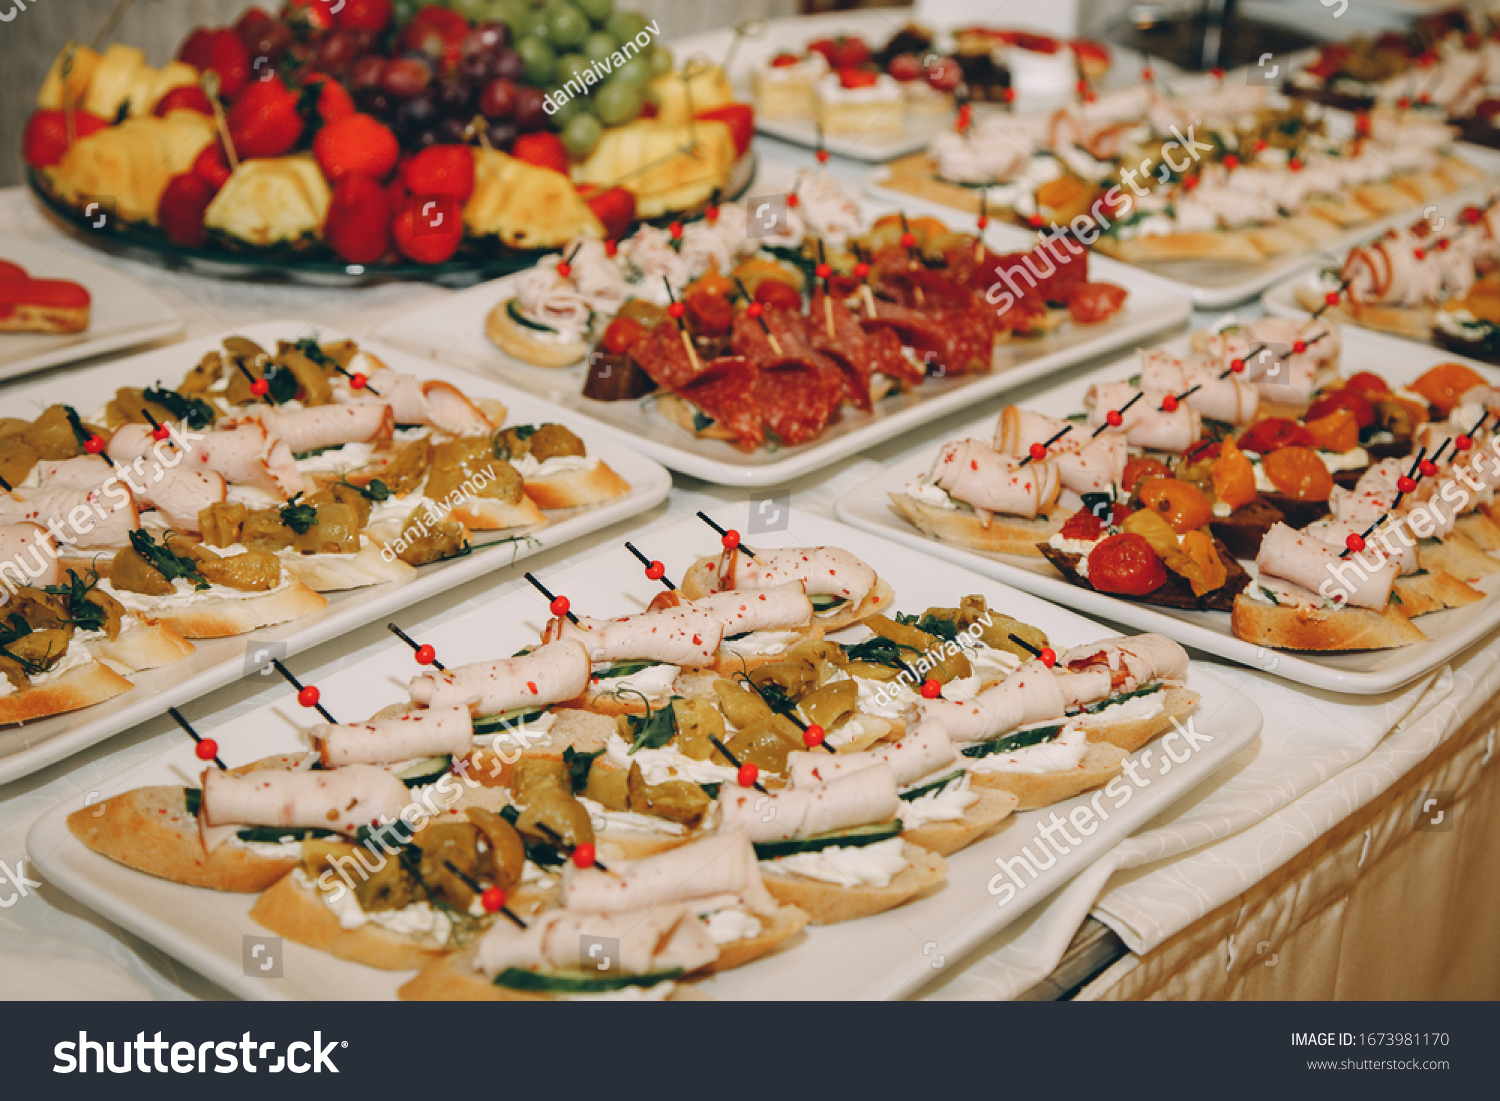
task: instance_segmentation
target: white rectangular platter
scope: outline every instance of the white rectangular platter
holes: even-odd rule
[[[1381,218],[1341,234],[1320,250],[1294,251],[1272,259],[1252,263],[1215,260],[1183,260],[1129,266],[1154,274],[1179,286],[1198,309],[1218,309],[1245,302],[1275,283],[1316,264],[1340,258],[1353,246],[1378,235],[1388,228],[1420,219],[1424,207],[1413,207],[1401,213]],[[1486,198],[1500,180],[1500,151],[1460,142],[1458,153],[1481,170],[1482,175],[1436,204],[1440,209],[1453,211]],[[873,197],[904,206],[909,211],[918,207],[936,211],[949,211],[954,209],[930,200],[924,200],[885,186],[890,170],[879,166],[866,174],[864,188]]]
[[[584,366],[554,369],[533,367],[506,355],[485,336],[485,317],[498,302],[512,295],[512,276],[454,293],[385,323],[375,331],[378,338],[434,359],[491,376],[566,411],[577,422],[605,430],[669,467],[716,484],[752,487],[774,486],[823,468],[868,447],[1001,392],[1141,341],[1185,321],[1192,311],[1189,300],[1164,280],[1097,256],[1090,261],[1091,279],[1124,285],[1130,293],[1120,313],[1107,322],[1086,327],[1067,322],[1058,331],[1039,340],[1002,345],[992,373],[948,379],[930,378],[914,389],[882,401],[870,415],[846,408],[821,436],[807,444],[746,454],[723,441],[698,439],[652,410],[647,399],[611,402],[583,398]],[[997,249],[1030,248],[1030,236],[1008,227],[991,227],[985,238]],[[948,224],[973,231],[974,218],[950,215]]]
[[[76,334],[0,333],[0,380],[13,378],[48,367],[68,363],[179,335],[183,330],[182,320],[162,299],[144,285],[107,266],[79,256],[71,243],[12,237],[0,244],[0,258],[23,266],[32,278],[69,280],[87,288],[92,302],[88,329]]]
[[[289,656],[547,547],[554,547],[654,507],[666,497],[672,483],[668,471],[603,434],[582,430],[588,446],[631,485],[631,493],[597,508],[559,512],[530,539],[507,541],[476,535],[473,554],[421,567],[411,580],[328,594],[329,606],[313,616],[246,635],[198,642],[192,656],[171,666],[132,675],[134,690],[94,707],[0,730],[0,784],[19,778],[244,675],[257,650]],[[175,383],[209,350],[218,349],[224,334],[181,343],[124,360],[7,388],[3,395],[7,414],[31,417],[53,402],[75,403],[85,415],[112,397],[117,387]],[[451,382],[470,395],[500,399],[509,408],[508,424],[559,419],[555,410],[498,383],[417,359],[371,340],[359,343],[394,369]],[[233,331],[265,346],[316,334],[335,341],[343,335],[327,328],[289,320],[262,322]]]
[[[988,890],[999,858],[1010,859],[1035,842],[1038,823],[1098,797],[1086,796],[1012,817],[993,834],[949,859],[948,882],[927,896],[885,914],[839,925],[810,929],[764,960],[707,981],[701,987],[714,998],[838,1000],[909,996],[938,974],[933,964],[956,966],[964,954],[1067,882],[1108,849],[1202,783],[1257,737],[1262,718],[1251,700],[1194,666],[1187,684],[1204,698],[1189,735],[1159,740],[1135,754],[1140,777],[1124,800],[1100,797],[1104,824],[1032,881],[1002,904]],[[66,816],[83,804],[80,798],[46,812],[29,831],[28,852],[46,880],[226,988],[246,998],[390,999],[408,975],[376,971],[289,943],[280,979],[248,978],[242,964],[242,937],[265,933],[247,916],[254,897],[216,893],[153,879],[90,852],[67,831]],[[843,547],[865,559],[896,587],[896,609],[920,611],[976,592],[991,606],[1042,628],[1055,645],[1075,645],[1111,634],[1097,623],[959,568],[936,570],[927,556],[826,519],[793,511],[787,529],[755,539],[764,546],[829,545]],[[548,614],[544,598],[523,586],[424,635],[447,663],[509,655],[522,645],[535,642]],[[640,611],[657,590],[622,546],[544,578],[553,591],[568,595],[575,609],[597,616]],[[417,669],[405,647],[395,642],[388,650],[328,676],[305,669],[307,681],[316,679],[326,705],[336,717],[361,716],[406,697],[405,687]],[[308,714],[288,697],[220,726],[201,718],[198,729],[218,740],[221,755],[233,766],[278,751],[305,748],[299,734]],[[643,551],[660,557],[674,577],[718,540],[699,520],[686,518],[634,536]],[[186,784],[203,770],[188,740],[111,786],[103,798],[145,784]],[[726,526],[735,522],[727,506],[718,517]]]
[[[890,511],[889,496],[930,468],[939,447],[934,446],[891,466],[846,494],[836,503],[836,514],[845,521],[1092,615],[1170,636],[1182,644],[1315,688],[1358,694],[1377,694],[1392,690],[1433,669],[1500,627],[1500,574],[1475,584],[1489,595],[1484,601],[1419,617],[1413,621],[1431,641],[1396,649],[1335,654],[1296,653],[1255,646],[1232,635],[1229,613],[1181,610],[1139,603],[1070,584],[1046,559],[977,551],[929,538]],[[1428,347],[1356,329],[1343,328],[1342,372],[1373,371],[1398,387],[1440,362],[1459,362],[1500,383],[1500,370]],[[1136,373],[1138,360],[1131,358],[1084,374],[1026,400],[1023,406],[1060,417],[1083,409],[1083,396],[1092,383],[1119,380]],[[956,435],[992,439],[995,421],[993,416]],[[1189,338],[1183,337],[1163,345],[1177,352],[1186,352]]]

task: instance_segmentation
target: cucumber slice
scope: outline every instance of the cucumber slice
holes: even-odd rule
[[[898,797],[905,801],[914,801],[924,796],[940,790],[963,777],[967,771],[963,769],[957,769],[933,781],[907,791],[898,793]]]
[[[898,820],[863,826],[824,834],[809,838],[759,842],[753,844],[758,859],[770,859],[837,847],[863,847],[898,836],[902,830],[902,823]]]
[[[1163,690],[1163,685],[1157,684],[1117,696],[1112,697],[1094,704],[1087,705],[1082,708],[1083,713],[1090,714],[1096,714],[1112,706],[1129,700],[1143,697]]]
[[[830,594],[817,594],[809,597],[810,602],[818,612],[824,612],[845,602],[845,598]]]
[[[408,788],[417,787],[435,783],[452,767],[452,755],[443,754],[419,760],[397,775]]]
[[[183,790],[187,814],[193,817],[197,817],[201,807],[202,789],[198,787],[188,787]]]
[[[499,714],[474,720],[473,725],[473,732],[476,737],[485,734],[493,734],[527,725],[545,714],[545,709],[541,709],[528,711],[524,709],[512,709]]]
[[[1063,723],[1024,730],[986,742],[963,748],[961,752],[964,756],[977,759],[993,755],[1007,753],[1053,740],[1059,735],[1063,728]]]
[[[342,836],[334,831],[313,828],[261,827],[248,827],[237,831],[236,835],[241,841],[261,843],[277,843],[287,841],[302,841],[315,838]]]
[[[544,324],[528,318],[521,313],[516,298],[508,300],[506,308],[509,316],[514,322],[529,329],[554,335],[558,335],[558,330]]]
[[[342,447],[342,444],[326,446],[293,453],[294,461],[300,461],[319,456],[325,453]]]
[[[623,678],[633,675],[644,670],[664,663],[652,661],[627,661],[614,664],[593,674],[594,679],[599,680]]]
[[[614,974],[592,975],[581,972],[537,972],[522,968],[512,967],[504,970],[495,978],[494,985],[527,992],[566,994],[587,994],[608,993],[634,986],[649,987],[681,978],[684,973],[682,968],[642,975],[618,975]]]

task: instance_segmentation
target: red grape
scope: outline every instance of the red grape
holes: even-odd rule
[[[515,122],[511,120],[496,122],[489,126],[486,137],[492,147],[507,152],[518,135],[518,128]]]
[[[544,103],[545,95],[542,89],[527,85],[517,87],[513,112],[513,116],[518,127],[523,131],[539,130],[547,125],[547,116]]]
[[[397,111],[396,117],[398,124],[413,132],[429,129],[435,126],[440,116],[435,94],[431,92],[425,92],[404,102]]]
[[[417,95],[426,89],[432,80],[431,68],[420,61],[408,58],[402,58],[389,61],[383,69],[381,80],[381,88],[387,94],[396,99],[408,99]]]
[[[284,23],[275,22],[254,27],[243,37],[253,67],[257,58],[264,57],[272,66],[279,60],[293,39],[292,32]]]
[[[319,42],[316,50],[314,67],[319,71],[337,76],[348,70],[355,58],[357,50],[357,44],[352,32],[336,29],[324,35]]]
[[[437,105],[442,114],[462,119],[466,121],[471,117],[471,107],[473,96],[468,88],[455,80],[447,79],[440,82],[436,87],[436,99]]]
[[[467,55],[460,59],[457,70],[459,78],[471,88],[483,88],[493,77],[493,60],[488,54],[475,53]]]
[[[508,118],[517,108],[519,87],[510,80],[498,78],[486,85],[480,97],[479,106],[481,111],[488,119],[497,120]]]
[[[438,128],[439,139],[441,144],[463,144],[467,123],[465,119],[450,116],[442,120]]]
[[[504,22],[490,21],[479,25],[469,32],[463,45],[464,54],[481,52],[492,53],[509,42],[509,29]]]
[[[379,86],[385,63],[384,58],[372,54],[360,58],[353,64],[349,77],[350,89],[356,93]]]
[[[518,82],[522,79],[525,66],[520,54],[514,49],[505,47],[497,50],[494,55],[492,70],[493,76]]]

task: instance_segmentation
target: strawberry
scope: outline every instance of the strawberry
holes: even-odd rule
[[[839,70],[838,75],[841,86],[850,90],[874,86],[878,80],[878,74],[872,71],[852,68]]]
[[[463,228],[456,200],[441,198],[411,198],[400,208],[392,224],[392,231],[397,251],[403,256],[422,264],[440,264],[451,258],[462,242]]]
[[[68,149],[66,114],[62,109],[35,111],[26,124],[23,140],[23,157],[26,163],[35,168],[51,167],[60,163]],[[90,113],[74,109],[74,139],[81,139],[109,125],[108,121]]]
[[[230,177],[231,173],[222,147],[217,140],[204,147],[194,162],[191,171],[205,181],[216,193]]]
[[[340,27],[355,30],[367,30],[377,34],[384,31],[392,22],[393,10],[391,0],[347,0],[342,8],[335,13],[336,24]]]
[[[606,237],[617,240],[626,236],[635,219],[636,209],[636,196],[626,188],[617,186],[585,197],[586,203],[604,226]]]
[[[205,92],[198,85],[186,85],[173,88],[163,95],[153,110],[153,114],[158,117],[165,117],[174,110],[188,110],[212,117],[213,108]]]
[[[351,264],[369,264],[381,258],[389,250],[391,214],[388,197],[381,185],[366,176],[351,174],[340,180],[333,192],[324,229],[325,240],[338,256]]]
[[[770,64],[772,67],[783,68],[787,68],[795,66],[800,63],[801,58],[797,54],[783,51],[772,58]]]
[[[257,37],[274,22],[271,16],[263,9],[257,6],[252,6],[244,12],[234,24],[233,29],[240,38],[248,43],[253,36]]]
[[[737,157],[743,156],[749,148],[755,132],[755,122],[754,109],[750,104],[736,102],[698,113],[698,119],[721,121],[727,124],[734,142]]]
[[[192,33],[182,47],[179,59],[203,71],[217,72],[223,97],[232,100],[248,83],[250,72],[250,62],[247,48],[235,32],[227,28],[208,30],[200,28]]]
[[[304,82],[304,87],[315,85],[321,86],[315,101],[316,114],[325,123],[330,123],[354,114],[356,107],[348,91],[337,81],[322,73],[309,73]]]
[[[535,132],[521,135],[515,139],[512,149],[512,156],[521,161],[551,169],[567,175],[569,170],[568,158],[564,147],[558,135],[550,132]]]
[[[841,35],[835,38],[823,38],[809,44],[808,51],[822,54],[832,69],[855,68],[864,64],[871,58],[869,47],[861,39]]]
[[[187,172],[171,177],[158,202],[157,219],[162,229],[173,243],[188,247],[201,248],[207,240],[203,217],[215,193],[209,184],[195,172]]]
[[[467,201],[474,191],[474,165],[472,147],[461,145],[434,145],[418,152],[403,164],[400,177],[410,193],[418,195],[451,195],[459,204]]]
[[[227,120],[232,141],[240,159],[279,156],[291,150],[300,138],[305,126],[298,111],[299,95],[288,90],[278,76],[269,80],[256,81],[248,85],[230,107]]]
[[[400,154],[399,143],[390,129],[370,115],[356,113],[326,124],[318,132],[313,143],[314,154],[327,180],[336,183],[349,174],[360,174],[382,181],[396,165]]]

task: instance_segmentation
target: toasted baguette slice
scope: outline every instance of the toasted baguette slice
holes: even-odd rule
[[[947,856],[972,844],[1013,813],[1019,802],[1018,796],[1011,792],[993,788],[974,790],[979,800],[967,808],[962,818],[952,821],[930,823],[902,833],[904,839],[940,856]]]
[[[150,623],[168,626],[187,639],[221,638],[242,634],[264,627],[301,618],[327,607],[327,599],[294,578],[287,587],[274,592],[241,598],[209,597],[202,601],[180,606],[163,605],[159,610],[139,613]]]
[[[668,421],[699,439],[713,439],[727,441],[742,450],[751,451],[753,447],[738,443],[735,434],[717,422],[712,422],[701,428],[694,423],[698,408],[679,395],[670,393],[661,393],[650,405]]]
[[[1409,618],[1448,608],[1461,607],[1484,599],[1485,594],[1443,570],[1430,570],[1425,572],[1398,578],[1392,587],[1402,609]]]
[[[123,694],[133,687],[130,681],[108,666],[96,660],[68,671],[46,683],[17,690],[0,699],[0,725],[17,724],[90,706]]]
[[[306,555],[290,553],[281,556],[284,566],[294,578],[319,593],[361,588],[390,581],[403,582],[415,575],[416,569],[393,555],[387,558],[381,546],[372,541],[354,554],[328,554]]]
[[[721,645],[716,657],[715,672],[725,676],[731,676],[736,673],[745,672],[779,660],[784,656],[784,650],[780,650],[751,655],[742,655],[734,649],[735,643],[731,641],[724,641]],[[795,630],[799,638],[795,641],[819,641],[826,635],[826,629],[820,625],[812,625]]]
[[[882,611],[894,601],[894,591],[884,579],[877,578],[876,585],[857,608],[848,607],[847,602],[823,613],[815,613],[814,624],[828,634],[858,622],[862,619]],[[696,600],[717,591],[718,556],[706,556],[697,560],[684,574],[678,589],[686,600]]]
[[[964,510],[939,508],[920,501],[904,493],[891,493],[890,498],[893,511],[926,535],[943,541],[978,550],[1035,557],[1043,557],[1036,544],[1044,543],[1061,529],[1065,521],[1075,510],[1055,508],[1052,514],[1031,519],[997,514],[987,525],[975,513]]]
[[[1111,720],[1103,716],[1082,716],[1072,721],[1087,731],[1090,741],[1110,744],[1127,752],[1133,752],[1173,726],[1175,721],[1181,722],[1198,707],[1201,697],[1197,692],[1183,688],[1168,688],[1163,691],[1162,708],[1158,714],[1140,719]]]
[[[561,705],[550,728],[537,738],[528,737],[523,744],[507,734],[477,736],[475,749],[469,754],[467,775],[484,785],[509,787],[514,764],[523,757],[560,760],[566,747],[580,753],[595,753],[605,748],[609,735],[616,729],[614,719],[574,706],[582,700]],[[376,717],[388,717],[385,711]]]
[[[1140,262],[1206,259],[1257,262],[1265,258],[1250,237],[1239,233],[1219,231],[1142,235],[1125,240],[1101,236],[1095,243],[1096,249],[1129,262]]]
[[[1467,582],[1476,581],[1500,571],[1500,562],[1491,557],[1464,535],[1456,530],[1434,544],[1422,543],[1418,545],[1418,560],[1421,567],[1430,571],[1443,570],[1455,577]]]
[[[1500,526],[1488,515],[1482,512],[1476,511],[1460,518],[1456,521],[1454,530],[1482,550],[1488,552],[1500,550]]]
[[[581,507],[598,504],[628,494],[631,490],[631,486],[601,459],[592,469],[529,479],[524,483],[524,495],[542,509],[555,510]]]
[[[590,345],[586,341],[564,337],[560,334],[531,329],[517,322],[510,314],[508,308],[513,299],[504,299],[493,308],[485,318],[485,331],[490,340],[507,354],[534,366],[550,368],[566,367],[581,361],[588,355]]]
[[[484,531],[539,527],[547,525],[548,521],[532,498],[524,493],[519,501],[512,504],[492,498],[470,497],[458,502],[449,515],[472,530]]]
[[[972,784],[976,787],[997,789],[1010,792],[1018,798],[1017,810],[1029,810],[1047,806],[1100,786],[1119,774],[1128,755],[1125,750],[1105,742],[1091,741],[1079,766],[1073,769],[1036,773],[1006,771],[972,772]]]
[[[193,645],[170,627],[161,624],[151,625],[137,618],[123,627],[114,639],[102,638],[85,640],[85,645],[96,660],[121,673],[136,672],[165,666],[188,657],[196,650]]]
[[[1234,603],[1230,624],[1236,637],[1254,644],[1279,649],[1317,651],[1373,650],[1396,648],[1428,640],[1427,636],[1412,624],[1399,605],[1390,602],[1381,612],[1359,608],[1345,608],[1324,618],[1302,617],[1295,607],[1266,604],[1241,594]]]
[[[775,862],[762,860],[763,879],[769,893],[781,903],[794,906],[806,913],[810,924],[823,925],[853,920],[892,909],[945,880],[947,863],[936,853],[908,842],[902,846],[908,866],[883,887],[863,886],[847,887],[810,878],[766,870]]]

